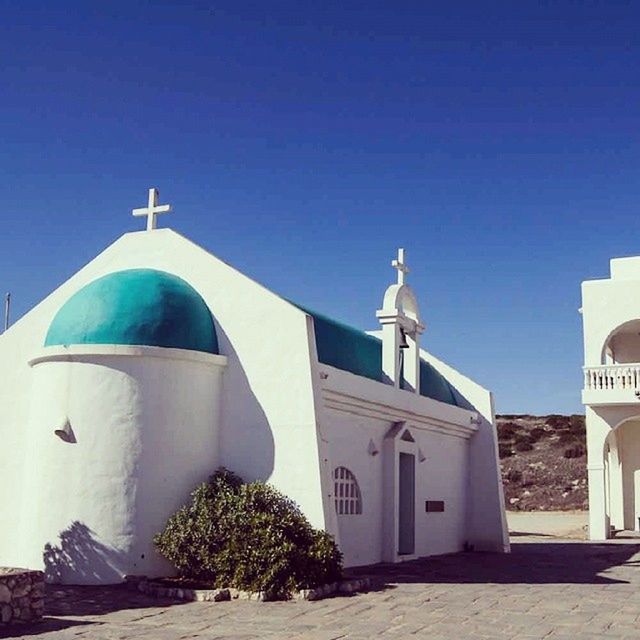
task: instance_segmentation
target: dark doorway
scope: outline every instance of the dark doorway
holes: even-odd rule
[[[399,508],[398,512],[399,518],[398,551],[399,555],[412,555],[415,551],[415,455],[404,453],[399,453]]]

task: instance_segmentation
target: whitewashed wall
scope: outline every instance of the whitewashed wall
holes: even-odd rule
[[[640,283],[640,258],[611,259],[611,279],[594,280],[582,282],[582,311],[583,317],[585,365],[599,365],[602,361],[604,348],[608,339],[616,329],[627,322],[640,319],[640,298],[637,294]],[[618,353],[619,349],[623,348],[623,344],[617,344],[615,357],[618,362],[624,362],[624,352]]]
[[[612,503],[614,512],[625,511],[622,502],[623,478],[615,473],[610,480],[606,479],[605,456],[605,445],[612,436],[616,438],[616,457],[620,456],[624,463],[624,433],[618,428],[623,428],[626,422],[632,420],[637,423],[640,419],[638,407],[634,403],[608,406],[586,406],[587,465],[589,488],[589,535],[591,540],[605,540],[608,536],[609,519],[606,515],[607,511],[607,499]],[[625,524],[627,524],[628,510],[624,516]]]
[[[344,466],[354,473],[361,489],[364,514],[338,516],[339,541],[347,566],[365,565],[385,560],[385,548],[389,545],[383,525],[385,514],[395,519],[395,505],[386,501],[383,491],[385,469],[383,440],[395,422],[403,422],[415,439],[413,449],[416,456],[416,539],[415,555],[422,556],[459,551],[468,539],[467,496],[469,473],[468,442],[477,429],[469,423],[475,413],[351,374],[326,365],[320,365],[326,378],[323,382],[322,434],[329,442],[331,467]],[[425,500],[444,500],[444,513],[425,512]],[[369,450],[371,440],[378,453],[373,457]],[[425,461],[419,462],[419,452],[424,453]],[[329,498],[333,509],[333,494]]]
[[[340,544],[346,566],[358,566],[380,562],[382,558],[382,488],[383,474],[382,455],[371,456],[367,451],[372,439],[378,451],[382,452],[382,439],[391,424],[386,421],[347,415],[330,409],[327,414],[328,422],[323,430],[330,443],[330,457],[333,469],[342,466],[350,470],[356,477],[362,494],[363,513],[359,515],[337,515]]]
[[[622,475],[624,527],[629,530],[638,530],[638,515],[640,515],[640,480],[637,475],[640,470],[640,420],[630,420],[622,424],[616,431],[616,436],[621,453]],[[615,490],[613,483],[611,489]]]
[[[367,565],[383,561],[383,510],[394,506],[383,503],[383,464],[382,439],[393,423],[382,420],[348,416],[331,410],[328,432],[331,444],[331,459],[334,467],[345,466],[356,476],[362,494],[363,510],[362,515],[338,515],[341,547],[347,566]],[[425,556],[460,551],[466,539],[467,439],[437,434],[417,429],[407,424],[416,441],[416,454],[419,448],[427,459],[420,463],[416,455],[416,555]],[[446,510],[442,513],[426,513],[425,500],[444,500]],[[367,450],[372,439],[379,453],[373,457]]]
[[[491,392],[426,351],[421,349],[421,357],[427,361],[450,382],[478,418],[477,431],[471,438],[469,445],[469,464],[467,502],[468,517],[467,532],[468,540],[478,550],[508,552],[510,548],[508,529],[505,512],[504,495],[501,474],[493,397]]]
[[[508,529],[505,512],[504,495],[501,476],[493,396],[491,392],[424,349],[420,349],[420,357],[431,364],[456,390],[462,406],[471,412],[463,419],[454,411],[448,419],[447,405],[433,401],[431,405],[423,410],[434,417],[463,422],[471,417],[477,425],[471,438],[468,449],[467,532],[467,540],[478,550],[506,552],[510,550]],[[370,334],[382,337],[380,332],[371,331]]]
[[[409,428],[416,441],[416,447],[422,451],[426,458],[422,463],[416,458],[416,555],[421,556],[443,554],[462,550],[465,542],[470,541],[467,512],[467,490],[469,473],[468,452],[470,441],[456,436],[438,434]],[[445,504],[445,512],[425,512],[425,500],[442,500]]]
[[[33,365],[33,396],[28,427],[30,439],[27,449],[29,463],[22,485],[30,498],[22,503],[20,562],[34,569],[45,569],[49,580],[75,584],[100,584],[118,582],[127,574],[166,575],[171,569],[154,550],[151,538],[162,529],[168,517],[187,501],[190,492],[219,462],[218,446],[220,403],[224,357],[178,350],[149,347],[103,347],[91,346],[43,349],[40,362]],[[53,433],[68,421],[76,441],[67,443]]]
[[[634,483],[630,475],[637,454],[635,437],[629,438],[625,421],[632,419],[637,423],[639,410],[633,386],[619,387],[605,391],[595,388],[584,388],[582,397],[586,407],[589,490],[589,535],[592,540],[602,540],[609,537],[609,525],[620,526],[620,510],[624,512],[624,527],[634,525]],[[614,259],[610,261],[610,278],[582,282],[582,311],[584,346],[584,363],[588,368],[605,362],[605,349],[611,337],[615,362],[638,361],[638,342],[634,327],[623,325],[640,320],[640,257]],[[605,444],[614,437],[616,441],[615,454],[605,457]],[[622,476],[615,466],[619,455],[622,462]],[[613,337],[618,330],[624,332]]]

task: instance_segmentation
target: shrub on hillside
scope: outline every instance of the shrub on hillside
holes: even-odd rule
[[[295,503],[270,486],[260,482],[245,484],[239,476],[221,468],[207,482],[200,485],[192,492],[190,504],[177,511],[169,520],[163,531],[155,536],[154,542],[160,553],[174,565],[180,576],[201,582],[214,587],[233,587],[244,590],[264,592],[271,597],[287,597],[292,591],[319,586],[340,579],[342,572],[342,556],[331,536],[312,527]]]
[[[516,433],[518,426],[515,422],[507,422],[505,423],[499,423],[497,427],[498,435],[499,440],[508,440],[513,438]]]
[[[521,471],[516,469],[510,469],[506,474],[506,480],[511,483],[515,484],[519,483],[522,479],[523,475]]]
[[[525,443],[530,445],[534,444],[535,440],[531,435],[525,433],[523,434],[519,434],[515,436],[515,444],[517,445]]]
[[[501,458],[505,458],[510,457],[513,455],[513,451],[511,445],[509,444],[505,444],[499,443],[499,457]]]
[[[570,424],[569,431],[577,435],[582,435],[586,433],[586,429],[585,416],[581,415],[574,415],[576,414],[570,416]]]
[[[565,449],[563,456],[568,459],[577,458],[583,457],[586,453],[585,448],[579,444],[572,447]]]
[[[569,424],[569,419],[565,416],[553,414],[546,417],[545,424],[555,429],[561,428],[566,428]]]
[[[515,447],[516,451],[520,452],[524,452],[533,450],[533,444],[526,440],[522,440],[517,442],[516,441]]]
[[[533,442],[536,442],[547,435],[547,433],[545,429],[541,427],[535,427],[528,432],[529,436]]]
[[[560,445],[572,444],[576,442],[577,436],[573,433],[569,431],[565,431],[560,433],[558,437],[557,444]]]

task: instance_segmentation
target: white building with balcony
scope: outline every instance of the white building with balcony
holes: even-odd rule
[[[589,497],[589,527],[591,540],[602,540],[610,537],[617,530],[640,530],[640,256],[610,260],[611,278],[582,282],[582,310],[584,333],[584,388],[582,396],[586,409]]]

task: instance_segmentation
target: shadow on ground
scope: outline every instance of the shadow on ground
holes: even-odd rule
[[[142,593],[127,585],[91,586],[48,585],[46,595],[46,614],[50,616],[96,616],[127,609],[136,609],[184,604],[184,601],[173,599],[153,597]]]
[[[519,584],[529,585],[552,584],[585,584],[596,585],[636,583],[640,581],[640,543],[626,541],[601,543],[541,541],[537,542],[513,542],[511,554],[475,552],[429,557],[403,563],[377,565],[350,570],[349,574],[355,577],[368,576],[372,577],[372,590],[392,589],[401,584]],[[80,626],[100,624],[95,618],[116,611],[141,609],[140,618],[157,614],[159,610],[182,602],[151,597],[124,586],[71,586],[49,585],[47,589],[46,617],[40,623],[0,630],[0,637],[27,637],[57,631],[79,627],[77,633],[83,630]],[[83,616],[94,620],[79,620]]]
[[[80,633],[83,627],[91,626],[96,624],[88,621],[70,620],[65,620],[54,618],[44,618],[40,621],[32,624],[14,624],[4,627],[0,627],[0,638],[22,638],[35,636],[46,633],[56,632],[78,627],[78,633]]]
[[[357,576],[368,575],[379,588],[402,583],[503,584],[625,584],[630,582],[624,574],[630,570],[640,569],[640,557],[633,559],[640,551],[640,544],[561,542],[519,543],[512,543],[510,554],[475,552],[423,558],[399,564],[387,564],[354,569],[350,573]]]
[[[79,626],[94,625],[96,621],[77,620],[69,618],[99,616],[118,611],[126,610],[160,608],[183,604],[180,600],[153,597],[137,591],[128,585],[92,586],[50,585],[46,586],[46,604],[45,617],[38,623],[0,627],[0,638],[10,638],[29,637]]]

